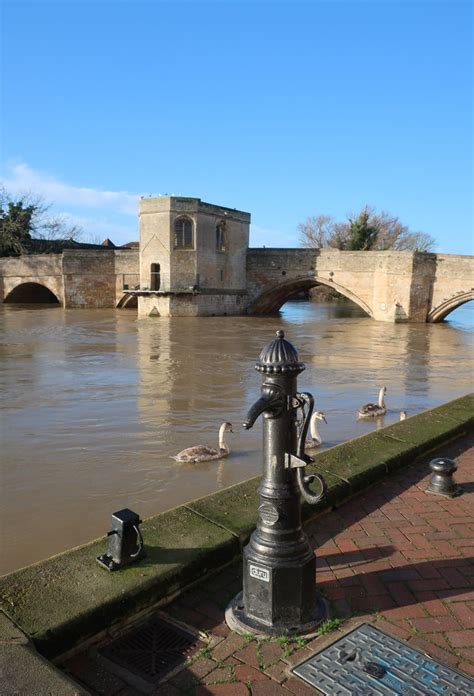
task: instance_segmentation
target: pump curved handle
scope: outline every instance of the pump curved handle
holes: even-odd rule
[[[324,497],[327,491],[327,485],[322,475],[318,473],[305,476],[302,469],[297,469],[297,474],[296,476],[299,489],[304,500],[310,504],[316,504]],[[317,480],[320,485],[320,489],[319,493],[313,493],[309,486],[314,480]]]
[[[130,558],[135,558],[140,555],[143,549],[144,544],[142,535],[140,530],[137,525],[133,525],[133,529],[134,529],[137,535],[137,544],[138,548],[136,552],[134,554],[130,554]]]
[[[327,485],[322,475],[318,473],[305,475],[304,471],[306,467],[301,467],[296,469],[296,480],[302,496],[304,500],[310,504],[316,504],[324,497],[327,491]],[[297,444],[297,457],[310,463],[310,458],[304,453],[306,438],[310,421],[314,406],[314,400],[312,395],[308,393],[297,393],[296,398],[300,403],[303,414],[303,421],[301,426]],[[320,491],[316,494],[310,489],[309,484],[316,480],[320,486]]]

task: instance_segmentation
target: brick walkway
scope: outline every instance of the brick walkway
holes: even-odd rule
[[[307,531],[317,553],[317,584],[331,604],[333,617],[341,621],[334,629],[310,642],[277,639],[258,641],[230,633],[223,620],[223,611],[229,600],[241,588],[240,565],[226,570],[166,608],[165,613],[207,635],[185,667],[152,693],[156,696],[287,696],[308,696],[320,693],[289,673],[289,669],[363,621],[368,621],[446,664],[474,676],[474,565],[473,560],[474,532],[474,436],[444,447],[442,454],[456,459],[458,465],[457,482],[463,484],[464,494],[458,498],[446,499],[426,494],[428,458],[392,477],[311,524]],[[113,696],[131,696],[143,693],[130,686],[116,673],[106,671],[93,650],[69,660],[63,667],[92,693]]]

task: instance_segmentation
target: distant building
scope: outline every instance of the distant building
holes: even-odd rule
[[[99,250],[105,248],[115,248],[115,245],[107,239],[101,244],[96,244],[81,242],[79,242],[73,239],[30,239],[25,242],[25,254],[56,254],[61,253],[65,250],[79,250],[94,249]]]
[[[142,316],[179,316],[237,314],[242,313],[242,299],[246,294],[246,261],[249,238],[250,214],[234,209],[206,203],[197,198],[163,196],[155,198],[141,198],[139,207],[140,227],[140,291],[138,295],[138,313]]]

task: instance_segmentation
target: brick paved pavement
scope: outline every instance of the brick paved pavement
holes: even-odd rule
[[[199,645],[189,664],[152,692],[156,696],[302,696],[320,693],[289,673],[290,668],[359,623],[368,621],[437,659],[474,677],[474,437],[465,438],[443,448],[442,455],[456,457],[458,468],[456,479],[466,490],[459,498],[447,499],[426,494],[428,458],[377,485],[308,526],[307,532],[316,549],[318,585],[331,604],[333,615],[344,622],[327,634],[309,642],[278,639],[259,641],[230,633],[223,620],[225,606],[241,586],[240,565],[225,570],[199,588],[190,592],[165,609],[166,614],[202,632],[207,636]],[[142,693],[123,681],[123,676],[106,670],[93,649],[69,660],[63,667],[94,694],[109,696],[130,696]]]

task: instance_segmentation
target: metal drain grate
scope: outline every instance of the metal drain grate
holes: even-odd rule
[[[157,683],[167,674],[185,660],[188,655],[200,640],[178,627],[159,618],[155,618],[145,624],[119,638],[100,650],[100,654],[120,667],[125,668],[132,673],[153,684]]]
[[[328,696],[434,696],[438,694],[444,696],[466,696],[474,694],[474,680],[436,661],[369,624],[364,624],[293,669],[293,673]]]

